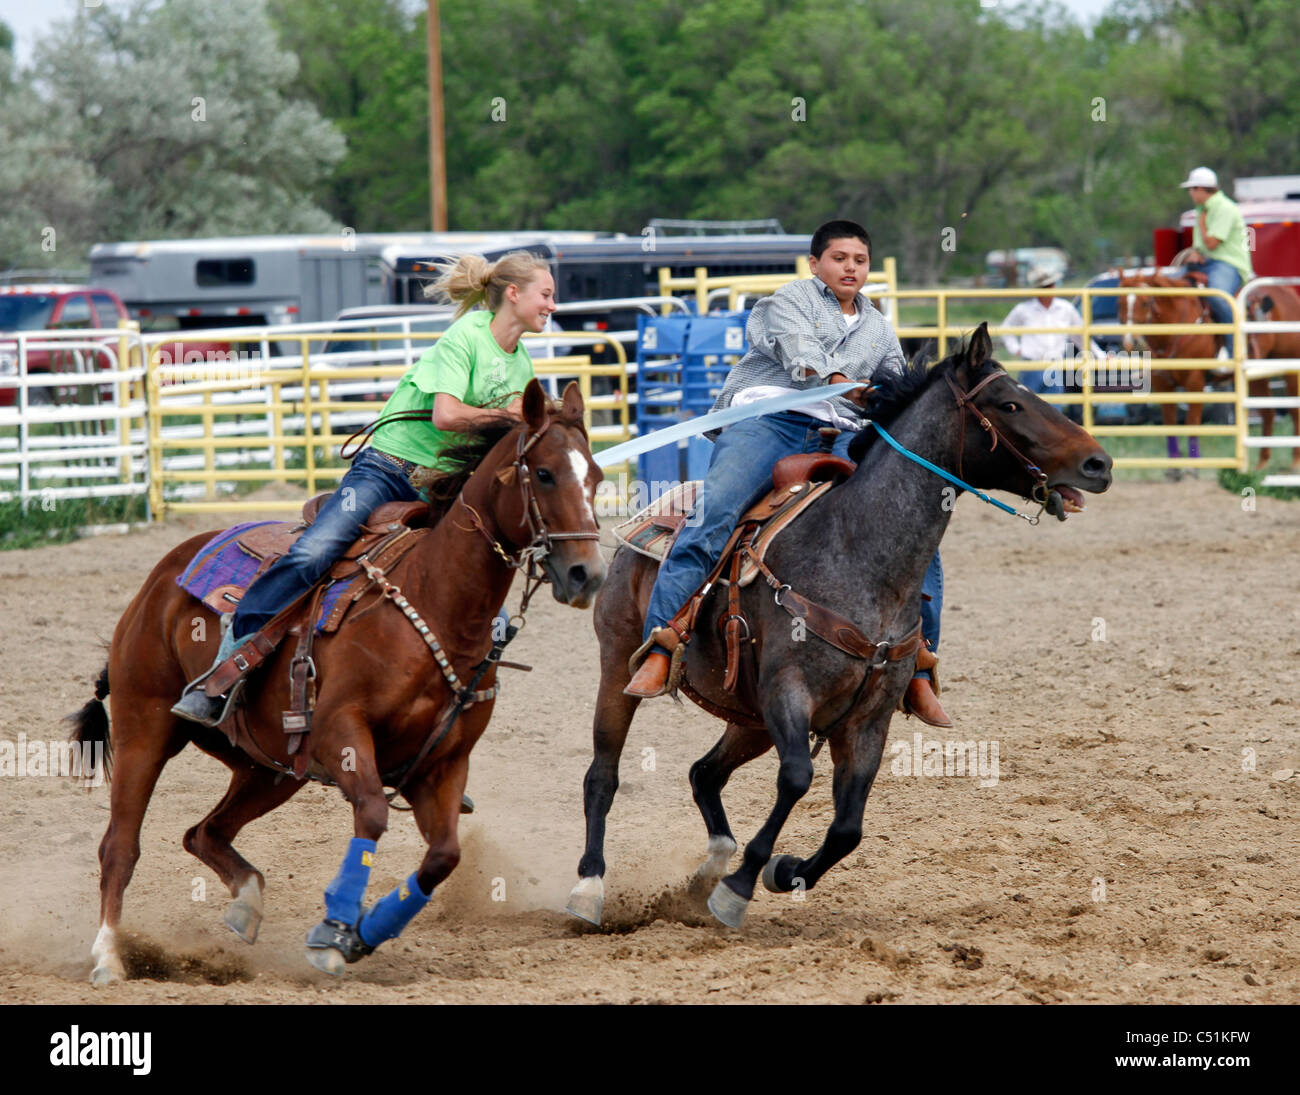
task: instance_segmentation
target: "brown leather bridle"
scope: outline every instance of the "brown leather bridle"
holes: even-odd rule
[[[527,454],[548,430],[555,419],[549,415],[546,422],[530,437],[526,428],[520,431],[515,459],[509,467],[499,469],[496,474],[499,481],[508,485],[512,479],[519,484],[524,515],[530,540],[527,545],[512,555],[487,528],[480,515],[464,498],[464,489],[458,496],[458,502],[468,513],[473,526],[486,538],[495,552],[508,568],[524,570],[525,586],[520,614],[524,612],[533,592],[550,578],[538,564],[551,552],[554,541],[583,540],[599,540],[600,532],[550,531],[540,511],[531,471],[527,461]]]
[[[950,376],[944,376],[956,399],[958,407],[969,411],[991,438],[990,452],[995,451],[999,443],[1018,460],[1035,483],[1030,496],[1036,502],[1046,506],[1048,499],[1047,484],[1048,476],[1042,469],[1027,458],[1012,444],[974,404],[974,397],[985,387],[996,379],[1010,375],[1000,369],[991,373],[968,390],[963,391]],[[965,416],[959,418],[958,477],[965,479],[962,467],[964,450]]]

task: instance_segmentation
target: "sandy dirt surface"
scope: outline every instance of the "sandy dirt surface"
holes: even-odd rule
[[[727,931],[685,896],[686,880],[703,855],[705,836],[685,775],[723,728],[704,712],[663,699],[644,704],[630,736],[609,828],[606,929],[583,928],[562,913],[583,843],[581,783],[589,758],[597,647],[590,616],[540,599],[512,653],[536,670],[509,676],[492,725],[475,751],[469,786],[479,811],[462,822],[464,861],[405,935],[334,980],[307,967],[300,947],[351,834],[350,810],[336,791],[314,785],[243,832],[236,845],[267,874],[266,923],[252,948],[222,926],[226,891],[179,839],[224,793],[227,769],[190,747],[167,767],[149,812],[123,922],[133,981],[96,990],[87,981],[98,914],[97,846],[108,820],[106,786],[87,793],[65,778],[0,777],[0,998],[7,1002],[1085,1002],[1300,1002],[1300,774],[1296,686],[1300,679],[1300,504],[1261,498],[1255,513],[1205,479],[1173,485],[1121,483],[1078,518],[1033,529],[964,498],[945,541],[944,701],[959,731],[934,731],[897,716],[881,774],[867,803],[863,843],[802,900],[758,890],[742,931]],[[216,522],[185,519],[140,532],[0,556],[0,740],[61,738],[59,718],[87,700],[115,622],[154,562],[177,542]],[[893,744],[923,738],[997,743],[997,778],[903,774]],[[723,796],[741,843],[754,833],[773,802],[776,766],[772,752],[738,772]],[[776,851],[809,854],[831,820],[829,756],[821,754],[813,787],[791,816]],[[417,866],[423,847],[408,813],[393,815],[368,892],[377,897]]]

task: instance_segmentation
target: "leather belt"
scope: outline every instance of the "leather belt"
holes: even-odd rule
[[[409,475],[420,466],[416,463],[390,454],[371,446],[371,452],[376,456],[394,465],[406,475]]]

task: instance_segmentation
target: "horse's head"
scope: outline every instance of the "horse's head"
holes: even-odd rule
[[[1203,310],[1203,298],[1191,295],[1146,295],[1131,292],[1119,297],[1117,308],[1118,323],[1127,324],[1195,323]],[[1176,279],[1161,274],[1147,277],[1136,276],[1119,279],[1118,287],[1132,289],[1140,288],[1191,288],[1195,283],[1187,279]],[[1123,338],[1124,349],[1131,352],[1139,341],[1149,341],[1153,337],[1164,339],[1169,336],[1135,335],[1127,331]]]
[[[490,450],[475,473],[475,508],[481,501],[483,518],[507,554],[521,558],[531,552],[550,579],[556,600],[580,608],[589,607],[605,576],[606,566],[599,548],[599,531],[593,507],[596,488],[603,475],[592,459],[583,418],[584,403],[577,383],[570,382],[557,406],[551,404],[537,379],[529,382],[523,397],[523,423],[508,433]]]
[[[1138,288],[1150,287],[1148,281],[1140,276],[1120,277],[1117,287],[1130,290],[1117,298],[1117,322],[1128,326],[1134,324],[1145,324],[1158,322],[1154,308],[1153,297],[1140,295],[1133,291]],[[1126,331],[1123,337],[1123,348],[1131,352],[1144,337]]]
[[[1064,505],[1062,514],[1083,510],[1082,491],[1101,493],[1110,487],[1112,460],[1105,450],[1085,431],[1013,378],[994,360],[986,323],[981,323],[964,348],[934,368],[950,370],[946,379],[959,405],[961,415],[959,464],[968,482],[983,489],[1001,489],[1045,503],[1051,491],[1059,492]]]

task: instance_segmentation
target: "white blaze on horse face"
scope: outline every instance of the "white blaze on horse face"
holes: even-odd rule
[[[1136,305],[1136,294],[1129,293],[1126,298],[1127,307],[1126,312],[1125,325],[1131,327],[1133,322],[1133,318]],[[1123,345],[1125,350],[1130,351],[1134,348],[1134,340],[1131,332],[1126,332],[1123,337]]]
[[[587,460],[574,447],[568,451],[569,462],[574,473],[575,478],[582,489],[583,501],[586,515],[592,524],[597,523],[586,486]]]

